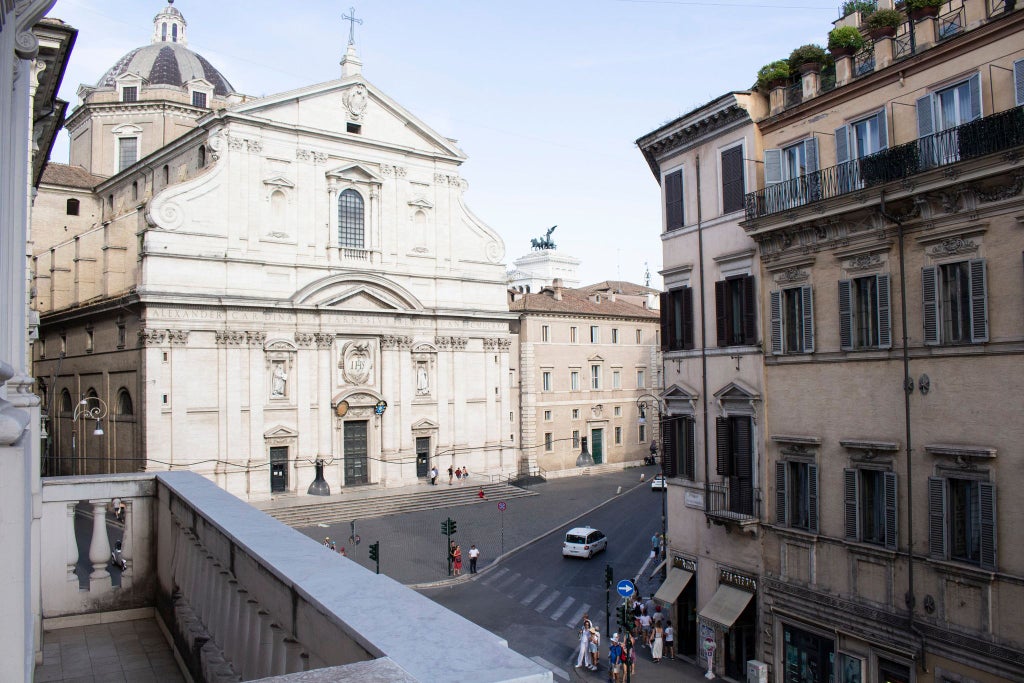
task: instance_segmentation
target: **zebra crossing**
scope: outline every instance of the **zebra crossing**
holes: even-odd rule
[[[561,623],[570,628],[579,628],[583,615],[589,613],[593,623],[603,623],[604,611],[590,613],[592,606],[543,583],[506,568],[499,568],[492,572],[482,583],[490,588],[556,622]]]

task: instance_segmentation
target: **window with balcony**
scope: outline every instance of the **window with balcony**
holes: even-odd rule
[[[572,391],[580,391],[580,373],[578,370],[570,371],[570,385]]]
[[[765,200],[766,208],[769,212],[782,210],[802,205],[820,198],[821,191],[820,182],[816,174],[819,168],[817,138],[811,137],[781,149],[769,149],[764,151],[765,173]]]
[[[691,481],[695,480],[696,473],[695,462],[695,422],[692,416],[665,416],[662,425],[662,455],[666,477],[681,477]]]
[[[992,571],[997,570],[996,545],[996,497],[995,484],[977,479],[950,477],[929,477],[928,497],[929,554],[932,558],[958,561],[976,565]]]
[[[922,286],[924,305],[924,343],[930,345],[948,345],[988,342],[988,324],[986,266],[984,258],[972,260],[924,267],[922,271]]]
[[[839,304],[840,342],[842,350],[878,348],[891,348],[889,275],[882,274],[839,281]]]
[[[801,461],[778,461],[776,465],[776,524],[805,530],[814,533],[818,533],[818,469],[815,464]]]
[[[348,248],[363,249],[365,237],[364,222],[364,202],[362,197],[356,190],[347,189],[340,193],[338,200],[338,238],[339,246]]]
[[[960,142],[957,127],[982,117],[982,108],[980,74],[975,74],[965,81],[943,88],[918,99],[916,105],[921,163],[926,166],[947,164],[960,160]]]
[[[684,213],[682,169],[664,175],[664,191],[666,226],[668,232],[682,227],[684,223]]]
[[[752,345],[757,343],[756,316],[757,303],[755,298],[754,279],[753,275],[742,275],[715,282],[716,304],[717,342],[719,347],[742,345]]]
[[[542,390],[549,393],[552,389],[552,373],[549,371],[543,371],[542,374]]]
[[[724,214],[744,209],[745,180],[744,178],[743,149],[742,145],[738,145],[726,150],[721,153],[722,208]]]
[[[694,318],[692,289],[687,286],[673,288],[660,294],[661,302],[661,328],[662,350],[666,351],[690,349],[694,348]],[[637,333],[639,338],[639,329]]]
[[[771,348],[773,354],[810,353],[814,351],[813,318],[813,305],[812,288],[808,285],[780,290],[770,291],[770,304]]]
[[[844,515],[845,537],[850,540],[882,546],[891,549],[897,549],[897,481],[895,472],[884,470],[861,468],[844,469]]]
[[[717,473],[725,478],[728,486],[727,507],[728,511],[749,516],[754,515],[754,507],[752,418],[748,416],[730,416],[716,418],[716,437]]]
[[[599,326],[590,326],[590,343],[600,343],[600,330]]]
[[[872,115],[837,128],[835,134],[838,192],[849,192],[880,180],[884,180],[889,170],[885,167],[886,159],[866,159],[888,147],[888,136],[885,111],[884,109]]]

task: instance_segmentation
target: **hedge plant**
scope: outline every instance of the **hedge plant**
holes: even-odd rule
[[[846,26],[833,29],[829,34],[828,45],[829,49],[845,48],[852,49],[856,52],[862,49],[865,44],[864,38],[857,28],[850,26]]]
[[[791,73],[789,64],[787,60],[777,60],[765,65],[758,71],[757,78],[757,83],[760,88],[767,89],[770,84],[776,81],[789,79]]]
[[[904,15],[899,11],[892,9],[881,9],[874,12],[868,16],[865,22],[869,29],[874,30],[884,28],[897,28],[904,22]]]
[[[812,44],[808,44],[799,47],[793,50],[788,60],[791,71],[796,69],[801,65],[809,63],[815,63],[823,65],[826,60],[826,53],[823,47]]]

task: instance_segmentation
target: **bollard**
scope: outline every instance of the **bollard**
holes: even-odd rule
[[[622,494],[621,493],[622,487],[621,485],[617,487],[616,495]]]
[[[642,484],[645,480],[645,473],[641,473],[640,480],[640,481]]]

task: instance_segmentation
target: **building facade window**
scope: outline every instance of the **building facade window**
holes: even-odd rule
[[[580,391],[580,373],[577,369],[570,372],[570,385],[572,391]]]
[[[133,402],[127,389],[123,387],[118,391],[116,403],[116,414],[120,416],[131,416],[134,414],[133,409]]]
[[[193,91],[192,96],[192,105],[195,107],[206,108],[207,104],[207,94],[203,92]]]
[[[622,426],[614,426],[614,441],[615,445],[621,445],[622,441]]]
[[[80,204],[79,200],[74,198],[69,198],[66,203],[66,215],[73,216],[78,216],[80,211]]]
[[[636,385],[638,389],[646,388],[645,375],[645,370],[641,369],[636,369]]]
[[[617,370],[613,370],[612,375],[612,379],[613,389],[621,389],[621,371]]]
[[[813,315],[813,303],[812,288],[808,285],[780,290],[770,291],[771,339],[772,354],[809,353],[814,352]]]
[[[341,247],[357,249],[363,249],[365,242],[364,215],[364,202],[362,197],[356,190],[347,189],[340,193],[338,200],[338,240]]]
[[[769,149],[764,151],[765,177],[766,190],[765,201],[768,209],[774,212],[801,205],[820,197],[820,185],[815,174],[818,169],[818,147],[816,138],[812,137],[779,149]]]
[[[936,559],[952,560],[973,564],[991,571],[997,570],[996,543],[996,484],[976,479],[949,477],[929,477],[928,500],[929,555]]]
[[[717,335],[718,347],[757,344],[755,283],[753,275],[742,275],[715,282]]]
[[[640,344],[642,344],[642,330],[640,329],[636,329],[635,332],[635,343],[639,345]]]
[[[647,436],[646,425],[638,425],[638,443],[642,444],[646,442]]]
[[[121,349],[125,348],[127,339],[126,326],[124,323],[117,323],[117,348]]]
[[[207,161],[207,156],[206,149],[204,145],[200,145],[198,149],[197,156],[197,167],[200,169],[205,168]]]
[[[543,417],[544,421],[551,421],[552,419],[552,411],[550,410],[544,410],[543,413]]]
[[[890,287],[889,274],[877,275],[839,281],[839,302],[840,342],[842,350],[849,350],[869,348],[891,348],[890,311]]]
[[[547,453],[553,451],[553,435],[550,431],[544,434],[544,448]]]
[[[578,328],[575,326],[570,326],[570,343],[578,343]]]
[[[613,409],[613,413],[614,417],[621,417],[622,413],[622,409],[621,406],[615,406]]]
[[[578,408],[574,408],[571,412],[571,417],[575,420],[580,419],[580,411]]]
[[[695,422],[692,416],[666,416],[662,428],[662,456],[664,460],[664,468],[667,477],[680,477],[692,481],[696,479],[695,430]]]
[[[619,330],[616,328],[612,328],[611,333],[611,344],[619,344]]]
[[[543,391],[548,392],[552,391],[552,373],[549,371],[543,371],[542,374],[542,387]]]
[[[591,388],[594,390],[601,390],[601,366],[594,363],[591,367]]]
[[[580,430],[572,430],[572,446],[574,449],[580,447]]]
[[[590,343],[600,343],[600,330],[599,326],[590,326]]]
[[[741,144],[721,152],[722,209],[724,214],[734,212],[744,208],[745,185],[743,158],[743,148]]]
[[[895,472],[884,470],[861,468],[844,469],[844,505],[845,535],[847,539],[883,546],[889,549],[897,549],[897,480]]]
[[[924,303],[924,343],[931,345],[988,342],[987,280],[985,259],[972,260],[924,267],[922,271],[922,287]]]
[[[877,181],[874,163],[870,160],[860,161],[887,148],[888,136],[885,109],[876,113],[835,129],[836,159],[838,170],[838,180],[844,193],[860,187],[867,181]],[[878,167],[879,172],[884,170]]]
[[[126,86],[122,88],[122,102],[137,102],[138,98],[138,86]]]
[[[835,680],[833,674],[833,663],[835,652],[835,643],[832,638],[820,636],[784,623],[783,628],[783,670],[781,680],[786,683],[822,682]]]
[[[682,227],[684,223],[684,210],[682,168],[664,175],[664,190],[665,208],[666,230],[671,231]]]
[[[716,419],[717,473],[725,478],[728,485],[728,508],[732,512],[753,516],[754,509],[753,480],[753,422],[751,416],[721,416]]]
[[[982,105],[980,75],[976,74],[970,78],[927,95],[917,100],[916,107],[922,161],[938,164],[953,163],[959,159],[958,132],[950,130],[982,117]],[[952,132],[939,135],[945,131]]]
[[[693,297],[691,288],[687,286],[680,286],[661,293],[661,330],[662,350],[666,351],[690,349],[694,348],[694,322]],[[640,331],[638,330],[637,335],[639,344]]]
[[[85,350],[86,353],[92,353],[94,350],[94,331],[91,329],[86,329],[86,333]]]
[[[134,137],[123,137],[118,139],[118,170],[119,172],[133,165],[138,160],[138,138]]]
[[[544,342],[550,342],[550,327],[547,325],[542,325],[541,330],[541,340]]]
[[[776,522],[781,525],[806,530],[814,533],[818,533],[818,467],[812,463],[797,461],[777,461],[776,466]]]

